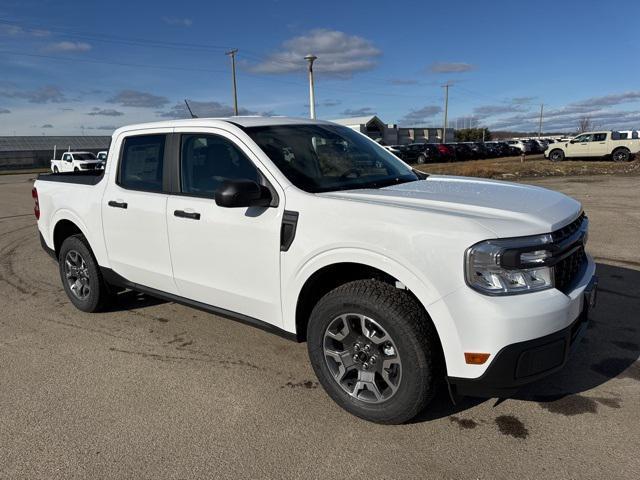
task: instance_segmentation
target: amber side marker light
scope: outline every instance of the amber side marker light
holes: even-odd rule
[[[464,352],[465,360],[466,364],[472,364],[479,365],[484,364],[491,355],[487,353],[478,353]]]

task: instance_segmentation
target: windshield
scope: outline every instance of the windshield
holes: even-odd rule
[[[251,127],[245,129],[248,134],[291,182],[297,187],[312,193],[340,190],[368,188],[380,188],[385,186],[419,180],[418,175],[391,153],[378,146],[350,128],[344,126],[312,124]]]
[[[75,160],[95,160],[96,158],[96,156],[92,153],[84,153],[76,154],[78,153],[74,154],[73,155]]]

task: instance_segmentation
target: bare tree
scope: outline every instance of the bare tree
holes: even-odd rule
[[[592,121],[590,117],[583,117],[579,119],[578,124],[578,133],[581,133],[586,132],[592,130],[593,126],[593,125]]]

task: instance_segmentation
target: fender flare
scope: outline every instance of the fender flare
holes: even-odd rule
[[[429,306],[440,299],[442,295],[428,278],[424,277],[402,265],[399,261],[377,252],[360,248],[347,247],[323,251],[306,260],[294,273],[293,278],[288,285],[283,285],[283,329],[292,332],[296,332],[296,311],[299,297],[304,286],[311,276],[323,268],[340,263],[357,263],[380,270],[395,278],[411,291],[427,312],[433,322],[446,355],[452,329],[444,325],[441,319],[433,317],[429,311]]]

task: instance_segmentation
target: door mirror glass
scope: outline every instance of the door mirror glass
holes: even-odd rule
[[[215,201],[218,206],[230,208],[247,207],[257,206],[260,207],[267,207],[271,204],[272,198],[270,191],[266,188],[251,180],[239,179],[241,180],[225,180],[215,192]]]

